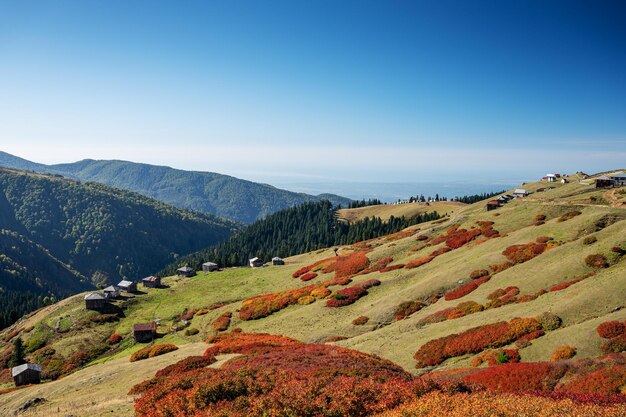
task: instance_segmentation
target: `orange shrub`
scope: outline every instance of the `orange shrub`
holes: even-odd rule
[[[362,297],[368,294],[366,289],[360,286],[354,286],[340,290],[328,299],[326,303],[326,307],[341,307],[346,306],[352,304]]]
[[[489,281],[490,276],[484,276],[484,277],[471,281],[456,288],[450,291],[445,294],[444,298],[448,301],[460,298],[472,292],[485,282]]]
[[[537,256],[541,254],[545,251],[547,247],[545,243],[537,243],[532,242],[525,244],[513,245],[506,248],[502,253],[505,256],[514,264],[522,263],[532,259]]]
[[[371,250],[367,249],[363,249],[347,255],[343,255],[335,258],[335,261],[323,269],[323,273],[335,272],[335,279],[351,277],[369,266],[369,260],[366,254]]]
[[[576,355],[576,348],[566,345],[557,347],[551,356],[550,361],[555,362],[570,359]]]
[[[303,281],[308,281],[316,277],[317,277],[317,273],[308,273],[301,275],[300,278]]]
[[[360,316],[353,320],[352,323],[354,325],[362,325],[366,324],[369,320],[369,318],[365,316]]]
[[[298,299],[307,295],[311,295],[312,291],[318,287],[314,285],[306,287],[253,297],[243,301],[239,313],[239,318],[243,320],[252,320],[268,316],[289,306],[297,303]]]
[[[140,350],[133,353],[130,358],[130,362],[133,362],[150,358],[174,351],[178,349],[178,347],[172,344],[156,344],[158,345],[148,346]]]
[[[325,287],[319,287],[311,291],[310,295],[314,297],[319,299],[328,297],[332,292],[331,290]]]
[[[413,269],[423,265],[430,262],[435,258],[431,256],[427,256],[427,257],[420,258],[409,262],[403,267],[406,269]]]
[[[107,343],[110,345],[118,344],[123,338],[120,334],[113,333],[107,340]]]
[[[230,324],[232,313],[227,311],[228,312],[225,312],[217,318],[211,323],[212,328],[217,331],[223,331],[227,330]]]
[[[395,264],[397,265],[387,266],[385,267],[380,269],[379,272],[382,273],[391,271],[399,269],[403,269],[405,266],[405,264]]]

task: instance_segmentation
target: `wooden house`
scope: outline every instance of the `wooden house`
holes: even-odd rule
[[[513,194],[514,196],[519,198],[528,196],[529,194],[529,192],[527,190],[523,189],[516,189]]]
[[[212,272],[220,270],[218,264],[211,262],[206,262],[202,264],[202,270],[205,272]]]
[[[40,383],[41,375],[42,370],[40,364],[35,364],[27,363],[12,368],[12,376],[14,380],[16,386],[31,384],[36,384]]]
[[[148,323],[135,324],[133,327],[133,335],[136,341],[136,342],[145,343],[152,342],[156,338],[157,330],[157,323],[153,321]]]
[[[609,177],[613,180],[613,186],[619,187],[622,186],[626,186],[626,175],[622,175],[624,174],[620,175],[617,175]]]
[[[263,265],[263,261],[257,257],[253,257],[255,258],[249,259],[249,266],[255,268],[260,267]]]
[[[285,263],[283,259],[279,257],[273,257],[272,260],[272,265],[284,265]]]
[[[154,276],[150,276],[145,278],[144,279],[143,277],[142,282],[145,287],[153,288],[157,288],[161,286],[161,278],[159,277]]]
[[[138,283],[125,280],[120,281],[117,286],[121,291],[129,292],[127,293],[133,293],[137,291],[137,284]]]
[[[487,212],[488,211],[490,211],[496,209],[500,207],[500,203],[496,200],[490,200],[486,205]]]
[[[192,277],[196,274],[194,269],[188,266],[186,266],[177,269],[177,274],[178,276],[187,277]]]
[[[557,180],[557,175],[553,174],[547,174],[546,177],[545,177],[548,182],[556,182]]]
[[[609,188],[614,186],[614,181],[613,179],[606,176],[601,176],[596,179],[595,184],[596,188]]]
[[[119,297],[120,293],[119,287],[118,289],[117,287],[112,285],[107,287],[103,290],[105,298],[108,299],[114,299],[118,297]]]
[[[84,297],[85,303],[85,307],[89,310],[100,311],[104,309],[106,304],[106,300],[104,296],[98,293],[90,293]]]

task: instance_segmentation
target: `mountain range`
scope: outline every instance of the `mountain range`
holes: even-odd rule
[[[87,159],[76,162],[53,165],[47,165],[29,161],[7,153],[0,151],[0,166],[43,173],[56,174],[82,181],[92,181],[139,193],[159,200],[179,208],[197,210],[243,223],[248,224],[280,210],[307,202],[329,200],[335,205],[347,206],[351,200],[343,197],[331,194],[312,195],[279,189],[267,184],[262,184],[212,172],[187,171],[168,167],[116,160],[95,160]]]

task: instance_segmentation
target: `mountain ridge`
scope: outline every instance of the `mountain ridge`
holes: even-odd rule
[[[249,224],[279,210],[311,201],[329,200],[335,205],[346,206],[352,200],[331,194],[321,194],[317,196],[284,190],[268,184],[259,183],[213,172],[181,170],[167,166],[157,165],[120,160],[104,160],[84,159],[76,162],[51,165],[40,164],[0,151],[0,166],[61,175],[83,181],[93,181],[140,193],[178,207],[206,212],[230,219]]]

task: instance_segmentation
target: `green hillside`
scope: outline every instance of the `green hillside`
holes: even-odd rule
[[[336,205],[347,206],[350,200],[339,196],[328,194],[317,196],[287,191],[265,184],[261,184],[216,173],[180,170],[167,167],[116,160],[84,160],[73,163],[54,165],[37,164],[0,151],[0,166],[58,174],[83,181],[92,181],[140,193],[180,208],[196,210],[244,223],[251,223],[283,209],[311,201],[329,200]]]
[[[119,366],[133,353],[146,345],[132,342],[132,324],[159,319],[159,343],[173,343],[193,352],[202,349],[197,345],[216,332],[217,322],[231,329],[285,335],[307,343],[327,341],[383,357],[416,374],[467,368],[481,353],[459,354],[427,367],[419,364],[413,356],[430,341],[460,333],[479,326],[512,321],[516,318],[535,318],[547,312],[560,318],[544,326],[545,333],[523,345],[498,345],[508,349],[518,349],[522,362],[547,361],[558,346],[567,345],[576,348],[575,359],[601,356],[603,339],[595,332],[598,324],[611,320],[626,321],[626,211],[624,190],[597,190],[572,178],[568,184],[555,184],[555,188],[511,201],[493,211],[487,211],[483,202],[454,208],[449,217],[416,225],[391,235],[340,247],[337,258],[331,247],[287,258],[286,265],[261,268],[228,268],[216,273],[200,273],[192,278],[170,277],[164,279],[165,289],[142,289],[142,293],[115,302],[117,316],[106,323],[96,312],[86,312],[81,295],[72,297],[23,319],[5,331],[0,351],[6,353],[17,335],[29,345],[48,351],[34,351],[29,358],[40,363],[54,377],[58,361],[66,361],[83,351],[83,361],[67,371],[71,373],[89,361]],[[105,416],[114,410],[117,416],[132,416],[132,404],[126,394],[132,385],[127,376],[115,374],[106,384],[99,384],[99,394],[112,400],[110,404],[76,406],[76,410],[62,410],[76,415]],[[103,369],[97,365],[77,371],[69,378],[2,395],[7,404],[18,404],[35,391],[54,406],[61,406],[69,399],[59,387],[79,379],[88,380]],[[156,372],[164,362],[148,359],[141,364],[142,373]],[[114,333],[122,336],[120,343],[110,345],[105,342]],[[539,182],[524,185],[531,192],[547,186]],[[85,390],[74,384],[72,395],[82,396]],[[345,290],[366,283],[367,291]],[[303,283],[303,271],[317,275]],[[327,287],[331,295],[310,292]],[[63,323],[63,332],[53,331],[58,322]],[[0,412],[11,412],[13,408],[0,406]],[[222,319],[227,312],[233,313],[229,321]],[[480,278],[484,269],[491,279]],[[11,387],[7,378],[4,387]]]
[[[137,280],[157,271],[180,256],[226,239],[237,226],[230,222],[207,214],[181,210],[137,194],[94,183],[82,183],[53,176],[0,169],[0,228],[3,234],[1,251],[3,271],[1,299],[6,300],[12,299],[8,291],[20,291],[20,297],[31,301],[19,300],[11,310],[3,301],[2,315],[7,319],[42,305],[43,297],[50,295],[61,298],[96,285],[118,281],[123,278]],[[18,309],[17,305],[30,306]]]

